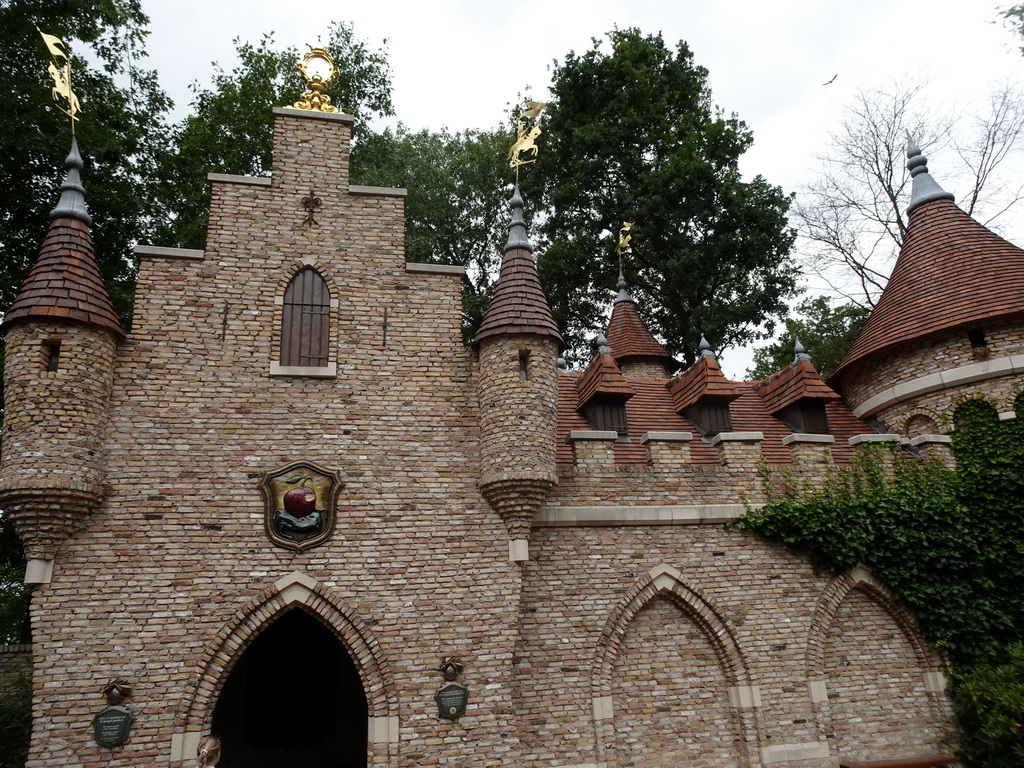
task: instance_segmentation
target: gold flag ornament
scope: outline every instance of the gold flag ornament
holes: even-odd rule
[[[631,236],[630,232],[633,225],[633,222],[624,222],[623,226],[619,231],[619,237],[616,249],[617,254],[621,257],[629,246],[631,240]]]
[[[71,73],[70,60],[66,44],[56,36],[44,33],[37,26],[37,30],[41,36],[51,56],[51,61],[48,67],[48,71],[54,83],[51,93],[54,101],[60,103],[61,98],[68,103],[67,109],[60,105],[61,110],[72,119],[72,132],[74,128],[74,123],[81,108],[78,98],[71,86]]]

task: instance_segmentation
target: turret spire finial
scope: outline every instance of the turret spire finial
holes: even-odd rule
[[[504,251],[506,253],[514,249],[521,249],[533,252],[532,245],[529,240],[525,223],[522,213],[525,204],[517,181],[510,203],[512,211],[512,217],[509,227],[509,236]]]
[[[912,184],[911,199],[906,210],[908,214],[921,205],[930,201],[942,199],[954,200],[954,196],[943,189],[930,175],[927,165],[927,160],[907,130],[907,154],[908,160],[907,167],[913,179]]]
[[[699,345],[699,349],[701,357],[709,357],[714,358],[716,357],[704,335],[702,333]]]
[[[806,349],[800,341],[798,337],[794,337],[794,355],[795,353],[794,361],[805,360],[810,360],[811,358],[809,354],[807,354]]]
[[[621,265],[620,266],[619,275],[617,283],[618,294],[614,302],[615,303],[626,301],[633,301],[627,289],[627,283],[625,279]]]
[[[51,221],[57,218],[68,217],[78,219],[90,227],[93,223],[86,204],[84,195],[85,190],[81,180],[81,172],[84,168],[84,164],[78,149],[76,136],[72,135],[70,151],[65,162],[67,170],[64,182],[60,188],[60,197],[56,206],[51,212],[49,217]]]

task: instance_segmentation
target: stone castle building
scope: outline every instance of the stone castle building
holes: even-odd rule
[[[828,387],[802,351],[788,368],[761,382],[729,382],[709,349],[685,371],[646,329],[622,280],[602,346],[582,373],[558,370],[561,339],[540,285],[517,191],[497,290],[471,348],[460,339],[460,267],[405,263],[402,190],[352,186],[347,173],[352,120],[344,115],[276,109],[272,177],[213,176],[208,241],[202,252],[141,246],[133,329],[123,331],[96,269],[77,147],[36,264],[3,321],[6,356],[0,503],[24,542],[30,581],[35,722],[28,766],[192,766],[199,738],[213,730],[224,741],[221,768],[473,766],[559,768],[642,766],[825,768],[843,763],[948,754],[949,710],[939,656],[923,642],[913,618],[867,570],[818,574],[806,559],[725,524],[763,498],[757,470],[761,460],[811,481],[871,443],[900,441],[917,454],[947,451],[950,412],[961,393],[987,392],[1009,419],[1024,378],[1024,253],[969,219],[932,180],[916,150],[907,241],[879,307]],[[112,681],[129,694],[103,699]]]

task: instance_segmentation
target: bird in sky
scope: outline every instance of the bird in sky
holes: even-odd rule
[[[833,83],[839,74],[837,73],[828,81],[822,84],[823,85],[828,85]]]

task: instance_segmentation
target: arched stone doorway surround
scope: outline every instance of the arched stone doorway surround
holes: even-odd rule
[[[341,642],[359,673],[366,697],[369,716],[367,766],[376,768],[392,764],[398,756],[399,726],[397,690],[383,650],[368,626],[331,590],[305,574],[295,571],[282,578],[238,608],[206,647],[188,684],[183,702],[176,714],[171,746],[171,766],[193,766],[199,738],[208,731],[217,699],[234,665],[253,639],[284,612],[299,608],[320,620]]]
[[[616,739],[614,689],[615,665],[630,626],[641,611],[655,600],[663,599],[678,609],[697,626],[710,643],[728,685],[729,702],[742,745],[738,748],[740,765],[749,766],[757,763],[758,727],[756,713],[760,703],[760,689],[750,684],[746,663],[735,639],[735,632],[708,598],[684,582],[682,574],[670,565],[660,564],[637,580],[612,611],[601,633],[591,672],[591,688],[594,734],[595,762],[599,765],[615,765],[616,757],[613,745]]]

